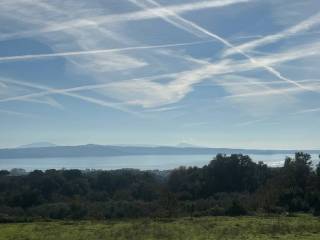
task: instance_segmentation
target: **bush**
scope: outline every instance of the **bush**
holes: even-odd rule
[[[65,219],[69,217],[71,212],[69,205],[65,203],[55,203],[51,204],[45,204],[35,207],[29,209],[28,212],[32,215],[36,217],[48,218],[57,219]]]
[[[313,211],[313,215],[316,216],[320,216],[320,202],[318,202],[315,206]]]
[[[274,206],[270,206],[272,207],[264,208],[265,212],[272,214],[282,214],[286,212],[286,210],[282,207]]]
[[[212,216],[222,216],[226,214],[226,210],[224,208],[217,206],[215,207],[214,207],[210,209],[209,210],[209,215]]]
[[[233,201],[232,205],[226,210],[226,215],[231,216],[238,216],[245,215],[247,214],[247,210],[237,201]]]

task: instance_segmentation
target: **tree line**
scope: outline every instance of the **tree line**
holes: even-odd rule
[[[21,175],[4,170],[0,171],[0,222],[29,221],[43,219],[104,219],[150,217],[206,216],[229,215],[233,216],[258,213],[277,214],[300,212],[307,212],[320,216],[320,164],[313,166],[310,154],[299,152],[293,158],[286,157],[283,167],[270,167],[262,162],[256,163],[248,156],[240,154],[225,155],[219,154],[207,165],[203,167],[181,167],[168,172],[154,171],[143,171],[128,169],[104,171],[100,170],[91,171],[69,170],[49,170],[43,171],[37,170]]]

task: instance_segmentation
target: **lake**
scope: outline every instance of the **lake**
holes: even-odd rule
[[[21,168],[30,171],[36,169],[42,170],[51,169],[60,169],[64,168],[69,169],[100,169],[107,170],[127,168],[132,168],[144,170],[152,170],[156,169],[161,170],[167,170],[182,166],[194,166],[201,167],[209,163],[213,156],[211,155],[144,155],[140,156],[93,157],[73,158],[50,158],[28,159],[0,159],[0,169],[10,170],[14,168]],[[286,156],[285,154],[275,154],[271,155],[250,155],[255,162],[262,161],[271,166],[282,166],[283,163]],[[312,155],[314,162],[318,162],[318,158],[317,155]]]

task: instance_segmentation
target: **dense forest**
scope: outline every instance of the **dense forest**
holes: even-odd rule
[[[256,163],[251,160],[249,156],[239,154],[227,155],[218,154],[209,164],[201,168],[195,167],[182,167],[169,171],[143,171],[127,169],[107,171],[97,170],[88,171],[72,170],[49,170],[43,171],[37,170],[24,174],[17,174],[17,171],[0,170],[0,221],[4,222],[25,221],[44,219],[99,219],[153,217],[203,216],[232,215],[230,216],[262,213],[273,214],[288,214],[296,212],[308,212],[320,216],[320,165],[314,166],[310,155],[305,153],[296,153],[294,158],[286,158],[284,166],[276,168],[269,167],[262,162]]]

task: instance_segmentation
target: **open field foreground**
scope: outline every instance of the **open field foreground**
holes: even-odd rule
[[[70,221],[48,222],[5,224],[0,224],[0,240],[21,240],[25,239],[32,240],[56,239],[63,240],[76,240],[81,239],[85,240],[89,239],[94,240],[98,239],[119,240],[126,239],[135,240],[170,239],[175,240],[179,239],[183,240],[218,239],[284,239],[293,239],[316,240],[320,239],[320,219],[311,216],[303,215],[292,217],[235,217],[206,217],[190,219],[189,218],[179,219],[146,220],[148,219],[121,221],[104,221],[98,222],[84,221],[74,222]]]

